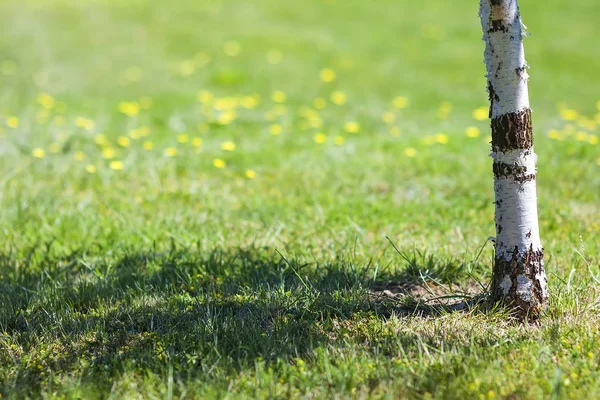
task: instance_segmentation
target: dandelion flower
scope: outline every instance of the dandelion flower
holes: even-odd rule
[[[270,133],[273,135],[278,135],[282,133],[282,126],[278,124],[274,124],[270,126]]]
[[[34,148],[32,152],[33,157],[37,158],[41,158],[40,159],[45,157],[45,150],[41,148]]]
[[[169,147],[165,148],[164,154],[169,157],[175,157],[177,154],[177,149],[174,147]]]
[[[591,134],[588,137],[588,142],[593,145],[594,145],[598,144],[599,139],[597,135]]]
[[[344,130],[349,133],[358,133],[360,130],[360,126],[357,122],[353,121],[349,121],[344,124]]]
[[[333,93],[332,91],[330,98],[333,103],[337,105],[342,105],[346,103],[347,102],[347,98],[345,94],[343,92],[339,91],[334,91]]]
[[[345,140],[346,139],[342,136],[338,136],[340,135],[336,136],[335,135],[334,142],[336,145],[340,145],[344,144]]]
[[[397,96],[393,99],[392,103],[394,107],[398,109],[402,109],[407,107],[409,102],[408,101],[407,97],[403,96]]]
[[[562,135],[560,131],[556,130],[551,130],[549,131],[548,132],[548,137],[553,140],[560,140],[562,139]]]
[[[18,117],[14,116],[8,116],[6,120],[6,124],[9,128],[13,128],[14,129],[19,127],[20,122]]]
[[[104,158],[109,159],[110,159],[114,158],[115,154],[115,153],[114,149],[108,147],[104,149],[102,153]]]
[[[226,163],[224,160],[217,158],[215,158],[212,163],[214,167],[219,168],[217,169],[222,169],[226,167]]]
[[[448,137],[446,134],[442,133],[439,133],[435,135],[435,141],[440,144],[444,144],[448,143]]]
[[[204,90],[202,90],[197,93],[196,97],[198,101],[204,104],[208,104],[212,101],[214,97],[212,93],[208,91]]]
[[[189,140],[189,136],[186,134],[179,134],[178,137],[178,142],[183,144],[188,142]]]
[[[560,111],[560,115],[563,120],[568,121],[572,121],[576,120],[579,116],[579,114],[576,110],[565,108]]]
[[[489,118],[489,110],[487,107],[483,106],[474,110],[472,114],[473,118],[479,121],[481,121],[485,120]]]
[[[150,141],[144,141],[143,146],[144,149],[148,151],[152,150],[153,148],[154,147],[152,142]]]
[[[272,100],[277,103],[283,103],[286,101],[287,97],[286,93],[280,90],[277,90],[272,92]]]
[[[109,163],[109,168],[115,170],[122,170],[124,165],[122,161],[114,160]]]
[[[408,157],[414,157],[417,153],[416,149],[415,149],[411,147],[407,147],[404,151],[404,155]]]
[[[74,157],[77,161],[81,161],[85,159],[85,153],[81,151],[77,151],[74,155]]]
[[[119,136],[117,140],[118,145],[125,148],[130,146],[130,142],[131,143],[129,138],[125,136]]]
[[[193,147],[198,148],[202,145],[202,139],[198,137],[196,137],[192,139],[191,143]]]
[[[314,141],[318,144],[322,144],[326,142],[327,138],[325,134],[321,133],[317,133],[314,137]]]
[[[480,135],[480,131],[477,127],[471,126],[467,127],[465,130],[466,137],[467,136],[471,138],[475,138],[479,136]]]
[[[259,102],[259,100],[257,96],[244,96],[241,100],[240,102],[241,106],[247,109],[255,109]]]
[[[226,141],[221,144],[221,148],[226,151],[231,151],[235,150],[236,146],[234,142],[230,141]]]
[[[254,179],[256,176],[256,172],[253,170],[250,169],[245,171],[245,176],[249,179]]]
[[[46,93],[40,93],[37,97],[37,102],[43,107],[48,110],[52,109],[54,106],[56,102],[54,98],[48,94]]]
[[[328,83],[333,82],[336,78],[336,73],[333,69],[329,68],[325,68],[321,70],[319,75],[321,80],[326,83]]]
[[[93,174],[96,172],[96,167],[94,165],[90,164],[86,166],[85,169],[88,173]]]
[[[123,101],[118,104],[118,110],[122,113],[130,117],[133,117],[139,114],[140,109],[140,105],[136,102],[133,102]]]

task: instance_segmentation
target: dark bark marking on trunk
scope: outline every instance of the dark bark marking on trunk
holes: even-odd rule
[[[533,135],[532,128],[531,109],[527,108],[525,110],[514,113],[509,113],[495,117],[491,120],[492,138],[492,150],[496,152],[500,151],[505,153],[510,150],[527,149],[533,147]]]
[[[500,97],[496,94],[493,86],[491,82],[489,80],[487,84],[487,89],[489,97],[490,105],[488,118],[492,119],[493,108],[494,102],[500,101]]]
[[[493,163],[493,170],[494,176],[498,179],[512,179],[518,183],[522,183],[531,181],[535,180],[536,176],[535,172],[533,173],[527,173],[527,167],[512,164],[498,163]]]
[[[503,255],[495,256],[495,264],[493,269],[492,286],[492,301],[496,302],[501,301],[505,304],[511,306],[514,316],[521,320],[534,320],[538,318],[546,301],[542,287],[536,276],[543,270],[543,249],[537,250],[533,250],[532,246],[521,256],[516,245],[511,258],[508,262]],[[520,274],[532,281],[532,288],[531,299],[527,301],[517,294],[518,278]],[[507,294],[505,294],[501,284],[506,275],[511,276],[511,286]]]

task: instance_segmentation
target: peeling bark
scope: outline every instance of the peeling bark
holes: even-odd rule
[[[480,14],[486,47],[484,53],[487,72],[492,138],[492,150],[495,197],[496,251],[491,288],[492,300],[510,306],[518,318],[532,320],[538,318],[548,298],[547,282],[543,264],[543,249],[540,242],[537,209],[536,180],[536,165],[537,157],[533,149],[533,133],[527,83],[528,77],[523,45],[523,33],[517,0],[480,0]]]

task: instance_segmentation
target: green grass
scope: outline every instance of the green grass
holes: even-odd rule
[[[504,310],[476,308],[455,312],[426,298],[480,294],[492,275],[493,196],[487,121],[473,119],[473,110],[486,105],[483,53],[476,1],[229,1],[5,0],[0,5],[0,393],[3,398],[290,398],[600,398],[598,283],[600,163],[598,149],[600,56],[595,35],[600,4],[589,0],[570,6],[551,0],[541,5],[522,0],[522,15],[532,35],[526,41],[539,168],[538,185],[540,224],[551,293],[550,304],[538,325],[511,323]],[[212,106],[202,107],[197,92],[209,91],[220,105],[261,98],[255,108],[235,107],[236,119],[225,125]],[[118,110],[121,101],[141,104],[140,114],[129,117]],[[318,78],[323,67],[335,70],[337,79],[327,84]],[[270,96],[279,89],[288,95],[284,107],[275,105]],[[333,91],[343,92],[348,102],[337,106],[329,100]],[[393,109],[396,95],[408,98],[407,108]],[[326,108],[314,111],[313,100],[326,98]],[[345,132],[346,122],[358,122],[359,132]],[[464,134],[467,126],[482,132],[475,139]],[[234,142],[234,151],[222,150],[223,142]],[[282,127],[279,135],[270,134],[273,123]],[[451,103],[451,111],[439,112],[443,102]],[[313,140],[321,132],[325,143]]]

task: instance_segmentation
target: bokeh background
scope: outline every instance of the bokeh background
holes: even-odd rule
[[[397,309],[389,305],[382,314],[368,302],[374,289],[409,280],[435,287],[452,284],[478,290],[490,277],[493,249],[487,238],[494,235],[492,178],[485,70],[477,1],[343,0],[0,0],[0,281],[0,394],[27,389],[64,393],[115,393],[132,397],[137,390],[158,396],[168,393],[167,376],[180,394],[260,396],[295,393],[421,396],[547,396],[569,386],[573,397],[592,396],[599,382],[592,325],[597,319],[578,308],[594,304],[598,260],[600,171],[600,54],[597,41],[600,1],[520,1],[523,20],[531,34],[525,39],[538,166],[540,225],[552,293],[550,322],[538,331],[508,326],[492,318],[490,331],[477,318],[430,321],[382,318]],[[559,329],[568,319],[572,332],[562,337]],[[524,364],[516,368],[510,354],[519,354]],[[404,255],[396,254],[386,235]]]

